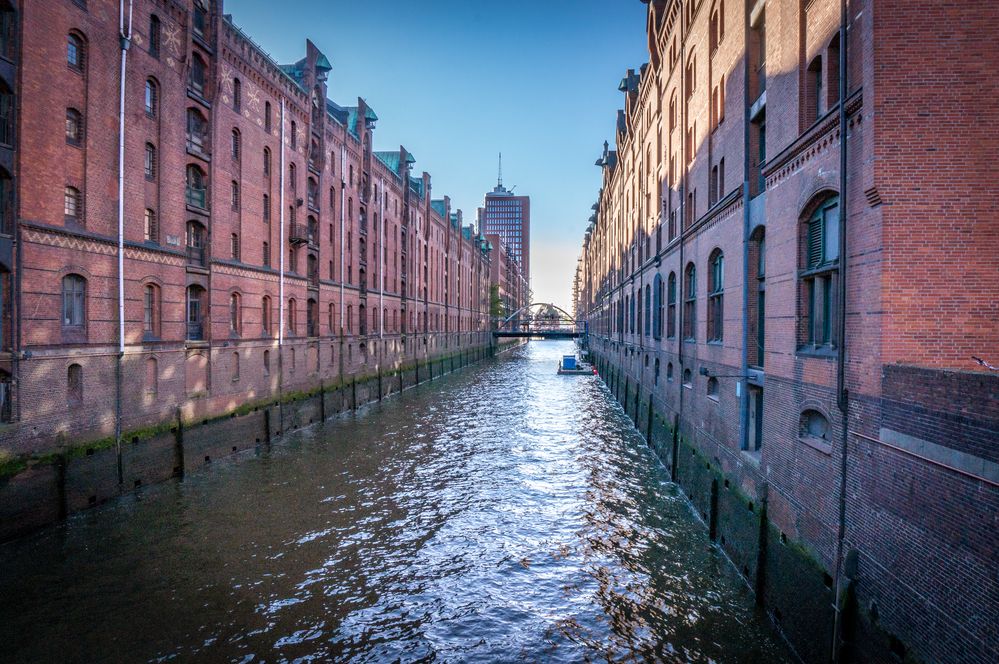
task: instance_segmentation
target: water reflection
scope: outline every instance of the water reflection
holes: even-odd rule
[[[784,653],[754,613],[749,592],[709,544],[703,529],[596,378],[554,375],[558,356],[572,347],[568,343],[532,342],[497,359],[410,391],[274,448],[269,455],[225,465],[83,515],[43,535],[0,549],[0,622],[9,628],[4,654],[21,661],[455,661],[537,661],[640,660],[740,662],[784,661]]]

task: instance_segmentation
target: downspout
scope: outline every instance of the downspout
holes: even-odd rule
[[[384,180],[380,180],[379,195],[379,211],[381,234],[381,240],[379,244],[379,338],[383,339],[385,311],[384,313],[385,266],[384,264],[385,250],[385,229],[386,225],[385,216],[385,208],[384,201],[385,197],[384,188]]]
[[[125,134],[125,105],[127,53],[130,46],[132,27],[132,0],[129,0],[128,15],[126,21],[124,0],[120,0],[119,34],[120,42],[119,128],[118,147],[118,192],[117,247],[118,346],[115,373],[116,382],[115,425],[115,435],[118,481],[120,485],[123,481],[123,475],[121,445],[122,427],[122,364],[125,350],[124,271],[124,176]]]
[[[843,586],[842,582],[846,523],[848,450],[849,399],[845,373],[846,332],[847,214],[847,130],[846,97],[848,91],[847,48],[847,0],[840,0],[839,91],[840,172],[839,177],[839,282],[837,295],[839,316],[837,322],[838,348],[837,361],[837,404],[842,416],[841,434],[839,497],[839,521],[837,537],[835,580],[835,607],[832,652],[832,662],[840,662],[841,635],[843,628]]]
[[[346,181],[344,177],[344,170],[346,167],[346,151],[345,146],[341,146],[341,166],[340,170],[341,192],[340,217],[340,333],[342,338],[344,331],[345,285],[344,287],[345,273],[345,267],[344,263],[345,255],[345,237],[344,233],[345,219],[346,191]]]
[[[285,322],[285,178],[285,115],[286,101],[282,96],[280,111],[280,135],[279,140],[280,146],[279,169],[279,301],[278,340],[278,363],[279,379],[278,383],[280,430],[283,431],[283,407],[282,403],[284,374],[283,367],[284,328]]]
[[[686,341],[684,334],[684,292],[685,270],[684,256],[685,234],[685,221],[687,213],[685,184],[687,168],[687,161],[685,133],[687,128],[686,75],[686,49],[685,44],[681,43],[680,64],[681,68],[680,85],[681,120],[680,155],[683,176],[678,186],[678,193],[680,200],[680,212],[678,222],[679,246],[679,264],[676,283],[677,287],[676,297],[678,316],[677,331],[678,357],[679,371],[681,383],[679,394],[677,418],[677,437],[679,437],[683,414],[684,394],[685,389],[682,384],[684,367],[684,348]],[[676,467],[673,468],[674,477],[678,477]],[[695,317],[696,321],[696,298],[695,300]]]
[[[341,163],[340,174],[341,192],[340,215],[340,350],[339,367],[342,386],[344,369],[343,352],[343,347],[345,328],[344,324],[345,304],[345,252],[346,248],[345,233],[346,180],[344,174],[346,167],[346,149],[344,144],[341,148]]]
[[[742,280],[743,284],[742,303],[742,346],[741,361],[742,369],[740,373],[744,376],[748,376],[748,358],[749,332],[748,327],[749,285],[749,239],[751,234],[750,191],[751,156],[750,157],[751,95],[748,83],[750,79],[750,70],[749,57],[743,58],[743,79],[748,84],[743,86],[744,100],[744,168],[743,189],[744,223]],[[749,449],[748,414],[748,384],[744,387],[740,387],[739,403],[740,419],[740,447],[744,450]],[[751,34],[750,14],[747,10],[744,17],[744,29],[747,45]],[[738,385],[745,379],[740,378]]]

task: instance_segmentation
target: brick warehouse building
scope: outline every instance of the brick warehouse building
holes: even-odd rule
[[[0,3],[0,80],[0,165],[3,344],[0,365],[4,411],[0,445],[5,454],[26,454],[169,421],[180,407],[184,419],[210,417],[253,403],[488,343],[489,250],[486,242],[445,199],[433,199],[430,175],[413,171],[414,157],[403,148],[382,153],[371,148],[377,116],[360,98],[355,106],[339,106],[326,96],[330,61],[309,41],[302,61],[279,66],[224,14],[221,0],[136,0],[124,79],[122,294],[124,335],[119,348],[118,132],[122,53],[119,38],[119,3],[112,0],[23,0]]]
[[[999,226],[994,209],[999,109],[983,101],[999,93],[999,4],[918,0],[789,0],[655,0],[647,2],[649,63],[623,77],[615,147],[605,145],[599,161],[604,177],[575,276],[576,310],[589,321],[599,372],[706,521],[710,535],[727,553],[803,660],[994,662],[999,658],[999,376],[972,358],[999,363]]]

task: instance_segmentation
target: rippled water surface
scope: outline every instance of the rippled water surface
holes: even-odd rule
[[[81,515],[38,536],[0,548],[0,661],[338,661],[559,662],[641,660],[736,662],[786,661],[784,651],[754,611],[749,591],[711,545],[681,496],[597,378],[555,376],[557,357],[573,348],[568,342],[534,342],[301,435],[261,455],[223,464]]]

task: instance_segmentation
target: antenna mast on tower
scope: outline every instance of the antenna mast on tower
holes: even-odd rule
[[[497,187],[501,189],[503,185],[502,184],[502,154],[500,151],[499,156],[498,181]]]

